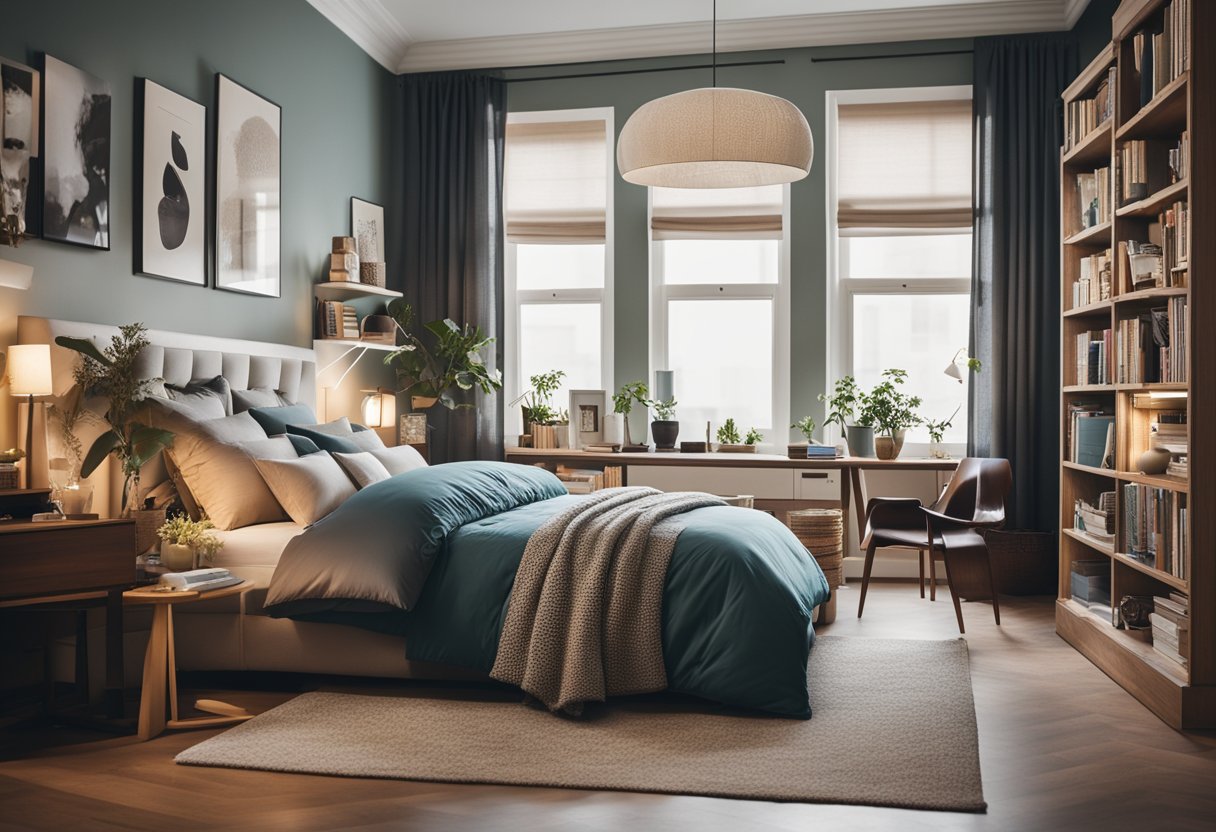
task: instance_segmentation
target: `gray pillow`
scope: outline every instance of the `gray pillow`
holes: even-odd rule
[[[233,414],[233,401],[231,389],[227,380],[221,376],[217,376],[207,381],[194,381],[184,387],[165,383],[166,398],[177,405],[193,412],[196,418],[215,418],[209,415],[214,412],[214,404],[219,403],[221,410],[218,416],[227,416]]]
[[[408,445],[393,446],[368,451],[384,466],[392,477],[415,469],[428,467],[428,463],[417,450]]]
[[[242,390],[235,389],[231,390],[233,412],[243,412],[255,408],[288,406],[292,404],[284,395],[277,391],[266,388],[253,388]]]
[[[333,456],[349,477],[360,490],[374,483],[390,478],[387,468],[369,452],[349,453],[339,453],[333,453]]]
[[[311,408],[304,404],[294,404],[285,406],[263,407],[254,407],[247,411],[262,427],[265,435],[270,436],[279,435],[285,433],[287,424],[311,424],[316,422],[316,418]]]

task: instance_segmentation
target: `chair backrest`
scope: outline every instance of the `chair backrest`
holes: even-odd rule
[[[1008,460],[996,458],[968,458],[961,459],[953,476],[934,507],[936,511],[955,518],[990,523],[1003,523],[1005,516],[1005,504],[1012,487],[1012,472]]]

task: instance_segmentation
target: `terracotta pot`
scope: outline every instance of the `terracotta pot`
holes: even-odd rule
[[[411,409],[416,410],[425,410],[435,405],[438,401],[438,397],[411,396]]]
[[[166,541],[161,544],[160,558],[163,565],[171,571],[177,572],[195,569],[195,555],[193,549],[187,545],[172,543]]]
[[[892,460],[897,458],[902,450],[904,441],[905,431],[901,430],[895,432],[893,436],[880,436],[875,438],[875,450],[878,458],[884,460]]]

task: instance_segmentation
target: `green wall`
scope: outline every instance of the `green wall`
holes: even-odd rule
[[[24,292],[0,287],[0,345],[13,341],[18,313],[105,323],[143,321],[148,327],[304,345],[311,344],[311,284],[321,276],[331,234],[345,233],[349,225],[349,197],[355,195],[382,202],[386,199],[393,77],[303,0],[209,0],[205,2],[160,2],[156,0],[44,0],[5,3],[0,32],[0,55],[33,64],[44,51],[109,81],[113,89],[111,179],[111,252],[96,251],[39,240],[26,242],[19,249],[0,248],[0,257],[35,266],[32,288]],[[222,72],[282,106],[282,297],[275,299],[256,298],[133,275],[134,78],[147,77],[209,107],[209,132],[214,130],[214,73]]]
[[[972,63],[969,40],[754,52],[720,56],[720,63],[777,60],[783,63],[749,67],[718,67],[718,84],[759,90],[791,100],[802,110],[810,125],[816,146],[811,175],[791,186],[791,413],[795,419],[809,413],[822,422],[822,408],[815,396],[826,387],[826,301],[825,92],[831,90],[971,84]],[[614,370],[616,385],[648,375],[648,259],[646,189],[627,183],[617,175],[614,185],[615,320],[614,325]],[[635,109],[652,98],[710,84],[710,70],[682,70],[559,80],[521,81],[528,77],[559,74],[557,70],[508,70],[510,111],[524,111],[613,106],[617,133]],[[572,74],[707,64],[708,56],[670,58],[561,68]],[[886,54],[962,52],[966,53],[893,58]],[[727,337],[745,337],[747,333],[727,333]]]

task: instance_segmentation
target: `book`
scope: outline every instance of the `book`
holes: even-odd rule
[[[1114,424],[1114,416],[1102,414],[1087,414],[1078,418],[1075,431],[1076,452],[1074,461],[1079,464],[1097,468],[1109,467],[1106,463],[1109,457],[1109,436]]]

